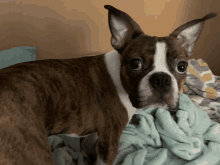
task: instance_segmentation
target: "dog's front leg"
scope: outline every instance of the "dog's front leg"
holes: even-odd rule
[[[98,150],[97,154],[98,153],[96,164],[97,165],[113,165],[115,159],[117,155],[118,149],[119,137],[118,137],[113,134],[99,134],[99,141],[97,149]]]

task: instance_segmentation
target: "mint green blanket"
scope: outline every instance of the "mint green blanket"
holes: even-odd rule
[[[152,109],[137,110],[137,111],[133,117],[138,121],[134,124],[128,124],[120,138],[118,154],[114,164],[117,165],[183,165],[220,165],[220,125],[209,118],[208,115],[192,102],[188,96],[184,94],[180,94],[180,104],[179,109],[176,114],[177,122],[175,122],[168,111],[164,109],[157,109],[154,117],[149,113]]]

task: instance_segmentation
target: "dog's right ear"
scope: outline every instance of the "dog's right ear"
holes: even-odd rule
[[[143,34],[143,33],[138,24],[127,14],[109,5],[105,5],[104,7],[109,10],[108,17],[109,27],[112,35],[111,39],[111,43],[114,49],[118,51],[121,55],[127,45],[135,38],[141,34]]]

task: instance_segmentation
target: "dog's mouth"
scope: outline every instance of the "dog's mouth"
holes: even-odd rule
[[[156,92],[153,96],[143,95],[139,95],[136,93],[132,95],[131,93],[129,96],[129,98],[133,106],[138,109],[144,109],[152,107],[158,108],[162,108],[170,110],[168,111],[176,112],[177,109],[179,105],[178,102],[179,99],[178,98],[174,100],[172,95],[170,94],[162,95],[164,94],[156,94]],[[178,101],[175,101],[176,100]]]

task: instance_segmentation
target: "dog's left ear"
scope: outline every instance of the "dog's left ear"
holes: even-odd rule
[[[184,49],[189,57],[190,56],[192,55],[193,48],[194,50],[194,45],[197,39],[198,39],[203,27],[204,21],[215,17],[218,14],[210,13],[209,14],[200,19],[197,19],[189,22],[183,25],[178,28],[171,34],[169,35],[175,37]]]
[[[124,12],[117,9],[112,6],[108,5],[105,5],[104,7],[109,10],[108,16],[109,26],[112,35],[111,39],[111,43],[114,49],[118,51],[121,55],[127,45],[135,38],[141,34],[143,34],[142,30],[141,29],[137,23],[127,14]]]

